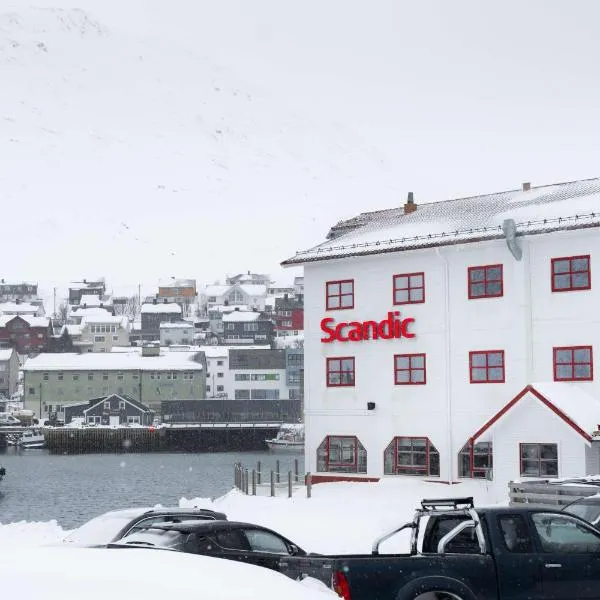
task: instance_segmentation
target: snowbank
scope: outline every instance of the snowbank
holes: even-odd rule
[[[154,599],[200,597],[204,600],[283,600],[323,600],[338,597],[324,586],[317,586],[312,582],[304,585],[273,571],[238,562],[161,550],[137,549],[74,549],[56,548],[14,549],[4,546],[0,550],[0,574],[3,596],[20,598],[24,600],[79,600],[83,597],[87,600],[130,600],[134,598]]]

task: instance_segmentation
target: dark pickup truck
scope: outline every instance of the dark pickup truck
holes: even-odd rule
[[[522,507],[474,508],[473,498],[423,500],[412,521],[381,537],[373,543],[372,555],[314,555],[282,557],[277,569],[296,580],[310,575],[328,584],[345,600],[600,600],[600,532],[586,522],[574,516],[550,509]],[[380,555],[379,548],[381,543],[401,531],[409,529],[411,534],[410,553]]]

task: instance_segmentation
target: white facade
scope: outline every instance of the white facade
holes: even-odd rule
[[[440,455],[440,481],[458,480],[458,454],[470,437],[532,381],[554,381],[553,348],[591,346],[594,363],[600,350],[596,342],[600,337],[600,292],[594,282],[594,267],[600,260],[600,238],[595,228],[518,237],[523,257],[517,261],[503,239],[305,263],[304,271],[305,291],[305,375],[306,471],[318,474],[317,449],[327,436],[357,436],[367,453],[366,476],[384,476],[384,450],[395,437],[427,437]],[[494,441],[495,482],[504,487],[509,479],[520,478],[519,443],[553,442],[559,444],[559,476],[576,476],[592,469],[597,473],[600,465],[585,464],[590,443],[583,445],[563,421],[553,421],[548,409],[521,405],[511,417],[510,435]],[[340,322],[382,321],[390,311],[399,311],[401,318],[415,319],[405,327],[415,337],[323,343],[322,319],[328,317]],[[558,292],[552,290],[552,259],[579,256],[590,256],[592,288]],[[469,299],[468,289],[469,268],[502,264],[502,296]],[[470,352],[504,351],[504,373],[501,381],[490,383],[471,383]],[[395,354],[425,354],[425,384],[396,385],[394,365]],[[393,305],[393,275],[424,274],[424,302]],[[356,382],[353,386],[327,387],[327,358],[354,357]],[[353,281],[352,309],[326,310],[327,281]],[[600,382],[592,374],[592,380],[579,380],[575,384],[595,398],[600,398]],[[367,402],[375,402],[375,407],[368,411]]]
[[[87,352],[111,352],[113,347],[129,346],[129,324],[126,317],[120,317],[98,315],[94,316],[83,317],[79,326],[79,337],[73,342],[77,345],[84,345]]]
[[[193,323],[185,322],[181,322],[169,323],[165,322],[160,324],[160,342],[161,346],[182,345],[194,344],[194,327]]]
[[[267,285],[251,284],[241,284],[238,283],[230,285],[210,285],[206,287],[202,294],[201,300],[206,311],[209,311],[215,307],[220,306],[246,306],[253,310],[264,311],[267,292]]]

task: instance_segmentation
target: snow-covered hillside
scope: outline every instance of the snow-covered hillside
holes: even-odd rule
[[[117,1],[108,0],[108,7],[63,8],[59,6],[31,7],[24,1],[0,11],[0,196],[3,208],[4,241],[19,248],[28,238],[27,251],[16,253],[13,264],[3,268],[3,276],[39,278],[43,272],[59,280],[105,273],[112,280],[139,282],[152,281],[162,274],[184,273],[209,279],[231,268],[274,267],[286,254],[305,244],[307,227],[318,217],[319,236],[340,211],[344,196],[368,193],[364,172],[385,186],[387,181],[380,157],[352,129],[352,125],[332,122],[330,114],[320,116],[319,107],[288,103],[286,89],[267,72],[262,80],[244,73],[233,54],[222,59],[211,43],[184,27],[185,20],[211,16],[204,3],[204,13],[194,0],[180,3],[182,30],[180,37],[152,22],[143,26],[143,9],[136,19],[130,10],[119,14]],[[319,213],[329,213],[323,222]]]

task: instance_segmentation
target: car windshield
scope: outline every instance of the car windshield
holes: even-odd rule
[[[112,541],[122,529],[128,525],[134,518],[132,515],[112,514],[108,514],[99,516],[87,522],[64,538],[63,542],[68,543],[85,545],[106,544]]]
[[[600,517],[600,498],[593,501],[587,500],[577,501],[564,509],[564,512],[568,513],[581,518],[593,524],[597,522]]]
[[[148,530],[138,531],[121,539],[118,543],[133,545],[150,545],[170,548],[175,549],[182,549],[187,536],[178,531],[174,531],[157,529],[150,529]]]

